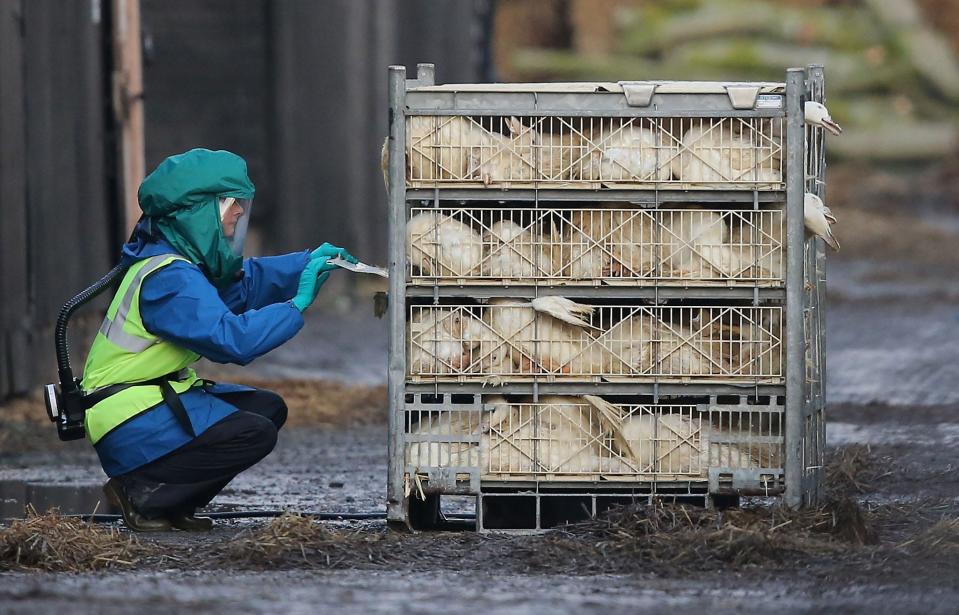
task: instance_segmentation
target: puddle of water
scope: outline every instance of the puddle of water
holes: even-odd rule
[[[959,403],[959,363],[955,359],[959,341],[959,307],[946,303],[923,303],[920,299],[905,303],[877,301],[869,303],[840,303],[827,309],[827,396],[830,403],[906,405],[934,405]]]
[[[830,421],[827,425],[826,438],[828,446],[841,446],[853,444],[887,445],[902,444],[913,446],[951,446],[959,442],[959,423],[940,423],[933,425],[910,426],[897,423],[885,423],[865,425]]]
[[[104,496],[100,484],[86,485],[54,483],[31,482],[16,480],[0,480],[0,519],[21,518],[27,506],[31,506],[37,511],[42,513],[56,507],[63,514],[89,514],[94,512],[108,514],[120,512],[109,505]]]

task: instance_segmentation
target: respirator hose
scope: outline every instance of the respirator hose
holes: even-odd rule
[[[118,264],[99,280],[72,298],[61,308],[56,322],[54,338],[60,383],[63,391],[71,391],[75,389],[76,385],[70,364],[69,349],[67,337],[67,324],[74,311],[109,287],[114,280],[126,271],[127,266],[123,264]]]

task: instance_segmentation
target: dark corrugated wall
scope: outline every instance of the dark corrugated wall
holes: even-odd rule
[[[271,184],[268,166],[271,123],[269,119],[270,73],[268,0],[140,0],[144,42],[144,102],[146,129],[146,166],[148,172],[166,157],[196,147],[232,150],[246,159],[260,197],[269,197]],[[265,198],[257,200],[257,210],[269,206]]]
[[[57,0],[0,0],[0,303],[3,315],[0,332],[0,397],[20,392],[56,374],[51,331],[60,305],[108,269],[116,249],[116,222],[107,169],[107,135],[105,128],[109,102],[104,84],[102,30],[102,17],[91,2],[61,2]]]
[[[387,65],[435,61],[438,81],[476,81],[483,61],[482,13],[490,4],[488,0],[328,0],[321,2],[313,0],[143,0],[143,20],[147,37],[146,96],[147,164],[149,170],[167,155],[196,146],[229,148],[246,157],[258,192],[253,217],[265,252],[300,249],[324,240],[347,246],[370,261],[386,262],[385,194],[379,169],[379,149],[386,132]]]
[[[386,206],[379,165],[379,149],[386,130],[387,65],[433,61],[440,81],[476,81],[483,61],[482,15],[490,0],[286,0],[141,0],[144,30],[146,135],[148,172],[165,156],[197,146],[233,149],[247,158],[258,192],[254,213],[264,251],[276,252],[303,248],[327,240],[344,245],[370,262],[386,262]],[[118,218],[122,209],[114,194],[108,63],[107,1],[0,0],[0,399],[55,378],[52,328],[60,305],[110,268],[121,241]],[[78,350],[96,325],[97,309],[90,309],[70,327]]]
[[[7,394],[25,389],[30,381],[26,362],[18,360],[22,348],[26,346],[29,327],[27,244],[26,178],[25,144],[26,134],[24,124],[25,105],[23,90],[23,44],[21,33],[19,2],[0,0],[0,400]]]
[[[397,63],[409,66],[414,77],[416,62],[436,62],[438,81],[475,81],[480,65],[480,45],[476,2],[455,2],[344,0],[318,3],[304,0],[274,4],[273,18],[276,103],[275,192],[278,202],[271,232],[287,249],[307,245],[322,238],[348,246],[353,252],[379,264],[386,261],[386,198],[379,166],[380,148],[387,129],[387,65]]]

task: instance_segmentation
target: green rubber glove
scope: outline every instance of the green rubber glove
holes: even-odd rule
[[[320,273],[322,267],[327,264],[325,260],[317,260],[309,262],[301,274],[299,281],[297,294],[293,297],[292,302],[297,309],[302,313],[313,303],[320,289],[330,275],[329,271]]]
[[[344,249],[325,242],[320,246],[311,252],[310,258],[311,262],[321,260],[324,264],[319,271],[321,273],[339,268],[334,265],[327,264],[326,261],[337,256],[352,263],[358,263],[357,259]]]

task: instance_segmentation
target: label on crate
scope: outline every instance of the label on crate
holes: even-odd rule
[[[782,108],[783,104],[783,98],[781,95],[771,94],[761,94],[757,96],[755,107],[758,108]]]

